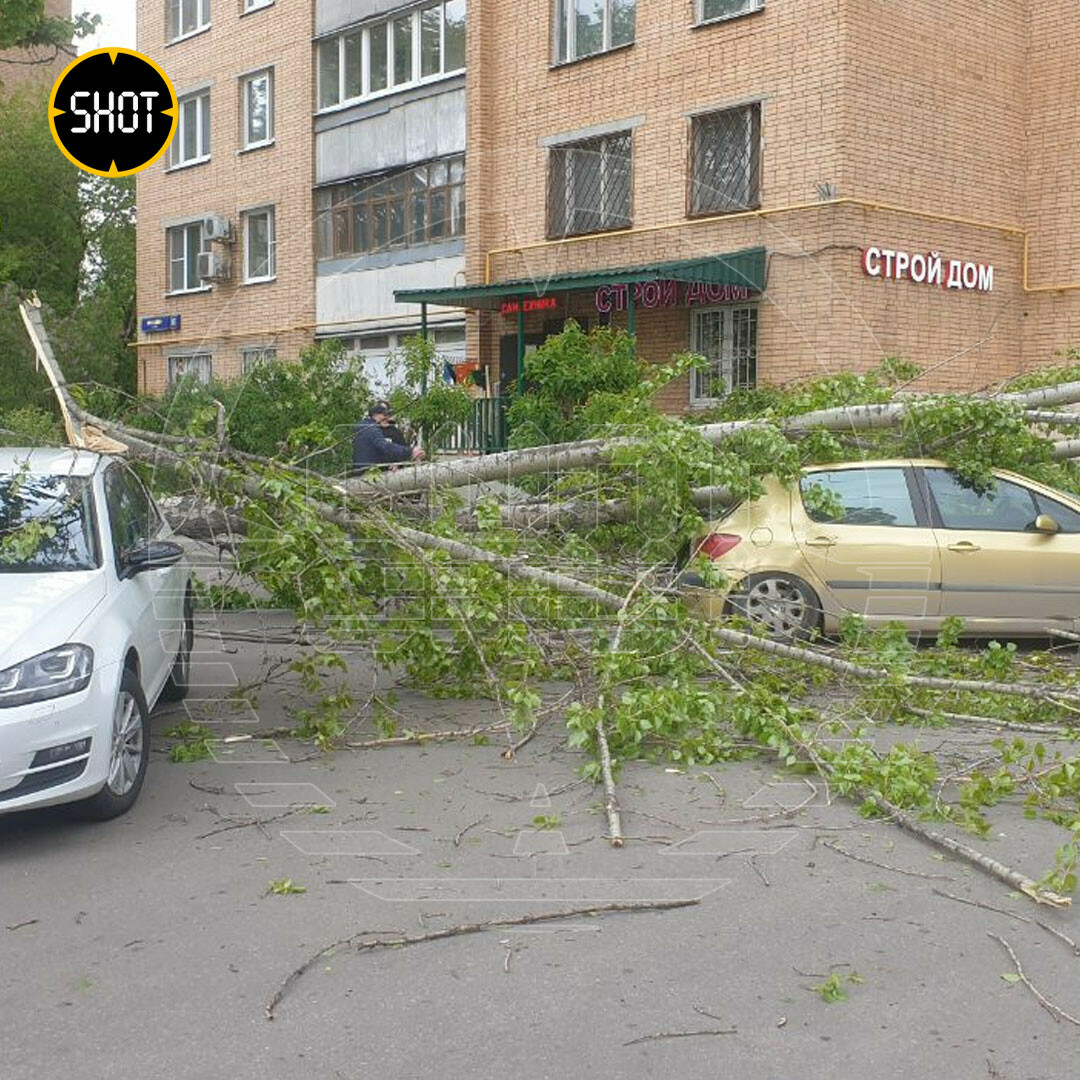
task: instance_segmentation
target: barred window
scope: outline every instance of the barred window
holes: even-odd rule
[[[699,10],[698,20],[703,22],[730,18],[760,10],[764,7],[764,0],[698,0]]]
[[[464,235],[465,225],[464,180],[464,156],[458,156],[320,189],[317,193],[317,246],[319,259],[337,258],[444,241]]]
[[[713,403],[734,389],[753,388],[756,384],[757,336],[758,311],[756,307],[725,307],[697,310],[692,313],[693,351],[706,358],[707,365],[693,372],[691,382],[691,405],[705,405]]]
[[[633,42],[635,38],[636,0],[556,0],[555,9],[556,33],[556,61],[562,63],[603,52]]]
[[[628,227],[631,223],[632,162],[630,132],[609,135],[554,147],[550,150],[548,205],[548,235],[553,238]]]
[[[741,210],[758,206],[760,199],[760,106],[755,104],[695,117],[692,121],[690,175],[691,181],[690,214],[707,214]]]

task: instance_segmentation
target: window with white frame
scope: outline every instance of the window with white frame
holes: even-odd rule
[[[626,131],[552,147],[550,151],[548,205],[548,235],[553,238],[628,227],[631,223],[632,162],[631,157],[631,133]]]
[[[245,347],[241,351],[242,373],[247,376],[259,366],[270,361],[277,360],[276,347],[270,346]]]
[[[325,109],[439,78],[466,69],[466,0],[447,0],[415,7],[394,16],[365,24],[320,40],[317,45],[318,65],[318,108]]]
[[[270,144],[274,138],[273,68],[270,68],[241,77],[241,140],[243,149],[249,149]]]
[[[761,10],[764,6],[764,0],[696,0],[698,11],[697,16],[699,22],[718,21]]]
[[[633,42],[635,38],[636,0],[555,0],[555,23],[556,61],[562,63],[607,51]]]
[[[706,114],[692,118],[689,209],[691,214],[721,213],[756,207],[760,201],[760,104],[755,104]]]
[[[196,352],[184,354],[168,356],[168,384],[172,386],[186,378],[205,384],[210,384],[213,375],[212,354],[208,352]]]
[[[169,149],[168,166],[172,168],[199,163],[208,160],[210,156],[210,89],[204,89],[178,98],[177,128]]]
[[[201,253],[209,250],[209,242],[205,235],[201,221],[170,228],[166,230],[166,241],[168,264],[168,291],[174,293],[199,290],[205,287],[198,273],[198,258]]]
[[[208,26],[210,22],[210,0],[167,0],[166,8],[167,22],[166,34],[168,40],[174,40],[194,33]]]
[[[273,207],[265,207],[245,212],[243,216],[244,224],[244,281],[249,282],[269,281],[276,276],[275,212]]]
[[[758,310],[756,306],[726,306],[692,311],[692,351],[704,357],[707,364],[691,373],[691,405],[710,405],[736,389],[753,388],[756,384],[757,336]]]
[[[243,9],[244,13],[251,12],[263,8],[271,6],[276,0],[243,0]]]

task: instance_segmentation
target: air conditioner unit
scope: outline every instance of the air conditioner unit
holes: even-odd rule
[[[201,252],[198,256],[198,262],[197,267],[200,280],[205,281],[228,281],[231,277],[231,261],[227,256],[212,252]]]
[[[203,231],[206,238],[212,241],[231,241],[233,237],[232,224],[225,218],[217,214],[206,216],[203,220]]]

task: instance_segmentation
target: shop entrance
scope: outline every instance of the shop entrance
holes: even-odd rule
[[[518,364],[518,335],[515,333],[500,335],[499,362],[499,382],[495,396],[512,397],[517,390]],[[524,335],[524,352],[527,357],[547,339],[544,332]]]

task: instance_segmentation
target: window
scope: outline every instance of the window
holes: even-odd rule
[[[241,98],[242,148],[248,149],[272,143],[274,136],[273,96],[273,69],[266,69],[241,79]]]
[[[699,11],[698,16],[699,21],[703,22],[727,19],[763,9],[765,0],[698,0]]]
[[[345,339],[349,359],[354,362],[361,360],[363,373],[376,396],[386,396],[401,382],[400,360],[395,360],[406,339],[414,335],[415,330],[388,333],[372,333]],[[439,357],[451,365],[465,362],[466,345],[465,328],[460,324],[456,326],[436,328],[431,333]]]
[[[603,52],[633,42],[635,37],[635,18],[636,0],[556,0],[555,8],[556,30],[556,61],[562,63]]]
[[[709,214],[746,209],[759,205],[760,190],[760,105],[754,105],[713,113],[693,118],[691,135],[690,190],[690,214]]]
[[[0,571],[73,571],[94,569],[99,565],[94,522],[94,499],[92,485],[86,477],[22,474],[18,470],[0,477],[0,536],[8,536],[33,522],[39,522],[53,526],[52,536],[46,531],[28,551],[20,550],[21,545],[0,549]]]
[[[168,356],[168,382],[171,387],[181,380],[188,377],[203,384],[210,384],[213,374],[211,353],[203,352]]]
[[[554,147],[550,150],[548,208],[548,235],[552,238],[628,227],[631,223],[631,136],[628,131]]]
[[[276,257],[275,214],[273,207],[244,212],[244,281],[255,282],[271,280],[276,276]]]
[[[809,473],[802,478],[800,488],[807,514],[814,522],[850,525],[912,527],[918,525],[904,470],[895,469],[852,469]]]
[[[167,39],[173,40],[196,32],[207,27],[210,22],[210,0],[167,0],[166,10],[167,14]]]
[[[271,346],[261,346],[241,349],[242,373],[247,376],[257,367],[267,362],[276,360],[276,348]]]
[[[209,250],[209,243],[203,232],[202,222],[190,224],[167,229],[167,245],[169,269],[169,284],[168,291],[173,293],[198,290],[205,287],[198,273],[198,254]]]
[[[127,563],[129,553],[133,548],[155,536],[161,529],[162,521],[147,492],[140,480],[126,468],[114,464],[106,472],[104,484],[112,543],[117,566],[122,567]]]
[[[317,246],[319,258],[338,258],[444,241],[464,235],[465,225],[464,180],[464,156],[457,156],[373,177],[368,177],[318,190],[316,198],[317,218]]]
[[[276,0],[243,0],[243,7],[244,13],[251,12],[266,7],[271,6]]]
[[[695,310],[692,314],[692,350],[706,359],[707,365],[691,373],[691,405],[712,404],[734,389],[753,388],[756,384],[756,367],[758,310],[755,306],[743,307],[726,306],[717,308]]]
[[[1038,512],[1030,489],[999,479],[993,491],[980,493],[962,483],[958,477],[944,469],[926,469],[925,473],[931,493],[939,511],[942,526],[946,529],[1021,532],[1031,529]]]
[[[466,62],[466,0],[447,0],[439,3],[429,3],[393,17],[368,24],[321,40],[317,47],[318,69],[318,108],[324,109],[464,70]]]
[[[178,99],[178,118],[177,129],[169,149],[168,167],[175,167],[194,164],[208,160],[210,155],[210,90],[201,90]]]

